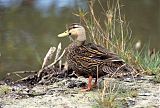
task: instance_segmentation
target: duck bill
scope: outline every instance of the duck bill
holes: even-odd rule
[[[64,37],[69,36],[69,33],[67,29],[66,31],[58,35],[58,37]]]

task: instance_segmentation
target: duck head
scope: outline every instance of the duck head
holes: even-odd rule
[[[77,23],[74,23],[68,26],[66,31],[58,35],[58,37],[62,37],[71,36],[76,37],[77,42],[78,41],[82,41],[81,42],[86,40],[86,35],[84,27]]]

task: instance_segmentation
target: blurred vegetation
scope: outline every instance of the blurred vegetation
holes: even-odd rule
[[[52,1],[50,5],[46,11],[43,5],[38,7],[37,9],[38,1],[44,1],[42,0],[0,0],[0,68],[1,76],[3,76],[6,72],[10,72],[20,70],[36,70],[40,68],[42,63],[42,60],[48,50],[50,46],[56,46],[61,41],[62,41],[64,48],[69,43],[69,39],[65,40],[59,40],[58,41],[57,34],[65,30],[65,25],[74,22],[81,22],[77,17],[72,14],[76,13],[78,9],[84,9],[89,14],[89,7],[87,6],[88,2],[87,0],[66,0],[70,3],[61,7],[57,7],[57,3],[61,4],[62,0],[50,0]],[[136,0],[121,0],[122,4],[122,8],[121,12],[126,14],[126,21],[130,21],[125,25],[129,24],[133,32],[131,32],[132,36],[137,40],[140,40],[141,44],[144,45],[148,44],[149,41],[152,48],[156,48],[156,50],[160,48],[158,42],[160,38],[159,35],[160,34],[159,30],[160,22],[159,6],[160,3],[159,0],[140,0],[142,1]],[[97,18],[102,26],[102,28],[106,26],[104,22],[106,18],[105,14],[98,2],[100,1],[103,6],[104,10],[108,9],[112,10],[113,8],[112,4],[107,5],[108,0],[96,0],[96,5],[94,7],[94,14],[99,18]],[[107,30],[111,33],[111,26],[108,26]],[[155,59],[158,61],[155,63],[159,65],[159,59]],[[9,5],[5,5],[4,2],[8,2]],[[139,60],[139,58],[145,56],[137,56]],[[134,47],[134,43],[130,46]],[[143,61],[142,59],[138,61]],[[113,0],[114,2],[117,0]],[[121,17],[124,18],[124,16]]]
[[[16,0],[14,1],[18,3],[16,4],[12,4],[12,5],[8,7],[1,5],[0,6],[0,51],[1,55],[0,60],[1,60],[0,65],[0,72],[9,72],[19,70],[34,70],[38,69],[41,65],[46,52],[47,52],[51,45],[52,46],[57,46],[58,42],[57,34],[64,30],[65,29],[65,25],[69,23],[76,22],[78,22],[77,21],[72,14],[73,11],[77,9],[74,8],[79,5],[79,0],[75,1],[73,6],[71,7],[62,7],[58,10],[55,3],[53,2],[52,4],[45,13],[35,7],[35,3],[39,0]],[[7,1],[10,2],[12,1]]]

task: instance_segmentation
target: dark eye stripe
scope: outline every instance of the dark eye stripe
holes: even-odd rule
[[[74,27],[71,28],[80,28],[78,27],[72,26]]]
[[[70,30],[74,28],[79,28],[80,24],[76,23],[74,23],[68,26],[68,30]]]
[[[78,27],[73,26],[68,28],[70,30],[76,28],[80,28]]]

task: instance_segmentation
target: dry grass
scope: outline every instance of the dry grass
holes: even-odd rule
[[[116,80],[112,80],[106,79],[108,80],[104,80],[104,86],[102,90],[100,90],[100,95],[98,100],[97,98],[97,103],[99,104],[95,107],[106,108],[120,108],[125,106],[126,107],[128,106],[127,99],[127,98],[132,97],[137,97],[138,95],[138,93],[136,89],[130,88],[127,86]]]
[[[102,5],[100,1],[98,0],[98,2],[100,5],[102,9],[102,13],[104,20],[99,19],[99,17],[95,15],[94,10],[94,3],[92,0],[88,2],[89,6],[89,12],[86,12],[82,10],[79,10],[78,14],[74,14],[80,18],[80,22],[84,24],[88,32],[88,35],[91,41],[97,44],[101,45],[114,52],[122,56],[127,62],[131,61],[134,62],[136,61],[134,55],[132,55],[132,52],[128,43],[132,41],[132,37],[131,36],[132,32],[130,28],[129,27],[129,23],[126,22],[124,17],[121,14],[121,10],[119,0],[114,0],[117,2],[113,2],[113,4],[110,3],[110,1],[107,2],[108,10],[105,10]],[[134,64],[138,64],[136,63],[131,63]]]

